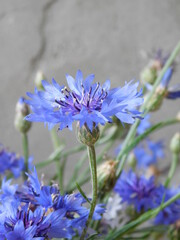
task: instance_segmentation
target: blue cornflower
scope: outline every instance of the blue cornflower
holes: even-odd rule
[[[30,203],[35,207],[41,207],[48,212],[56,212],[60,210],[64,211],[64,218],[70,221],[70,226],[72,230],[78,230],[79,235],[84,228],[89,215],[89,208],[83,205],[87,203],[80,193],[77,193],[61,195],[57,186],[58,185],[49,186],[45,186],[40,183],[38,177],[35,167],[33,172],[28,174],[28,180],[26,184],[22,186],[20,191],[20,187],[16,193],[17,198],[19,198],[21,202]],[[94,215],[93,216],[93,220],[97,220],[101,219],[101,216],[105,211],[104,205],[98,204],[95,209]]]
[[[154,142],[149,140],[145,140],[147,141],[144,141],[133,150],[137,163],[139,167],[147,167],[151,165],[156,164],[158,159],[160,159],[164,157],[164,146],[162,141]]]
[[[144,176],[138,177],[134,172],[130,171],[127,174],[123,171],[114,188],[114,191],[118,193],[122,199],[122,201],[134,206],[137,212],[143,211],[144,210],[145,211],[154,207],[154,202],[153,200],[156,195],[158,190],[155,184],[154,177],[147,179]]]
[[[161,224],[166,225],[172,224],[176,222],[176,221],[180,219],[180,200],[178,199],[170,205],[161,211],[155,218],[154,223],[157,225]],[[157,193],[158,193],[155,200],[155,207],[156,207],[160,206],[162,202],[166,202],[167,201],[174,196],[180,192],[180,188],[174,189],[175,188],[169,189],[164,188],[166,187],[161,187]]]
[[[65,212],[62,210],[58,210],[53,212],[49,212],[45,211],[42,207],[37,207],[34,211],[30,209],[30,205],[20,206],[15,203],[13,204],[5,204],[3,213],[0,214],[0,223],[2,230],[1,234],[9,240],[17,240],[24,239],[22,240],[38,239],[42,239],[62,238],[66,238],[71,239],[74,233],[70,225],[70,221],[64,218]]]
[[[81,71],[78,69],[75,79],[69,75],[66,75],[66,77],[69,88],[63,86],[59,86],[57,82],[53,79],[51,84],[44,80],[42,82],[45,91],[38,91],[36,88],[34,94],[28,92],[27,94],[31,99],[25,102],[31,106],[33,113],[26,116],[26,120],[31,121],[43,122],[48,124],[50,129],[56,124],[60,124],[60,129],[67,127],[72,130],[72,123],[75,121],[80,121],[80,128],[86,123],[89,129],[92,130],[94,123],[96,127],[99,124],[103,125],[107,122],[112,122],[112,117],[115,116],[123,123],[127,123],[132,124],[136,118],[140,118],[140,112],[136,110],[136,107],[142,104],[143,100],[141,97],[142,95],[142,90],[137,91],[138,83],[133,83],[133,81],[126,83],[124,87],[115,88],[110,90],[110,82],[108,79],[102,86],[98,83],[93,83],[94,78],[93,74],[84,79]]]
[[[23,157],[19,157],[13,152],[9,152],[5,149],[3,147],[0,151],[0,174],[4,174],[8,171],[10,171],[14,176],[16,178],[20,176],[22,171],[24,170],[24,159]]]

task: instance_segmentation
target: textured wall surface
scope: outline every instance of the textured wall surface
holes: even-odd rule
[[[143,59],[141,52],[149,52],[154,48],[162,48],[170,52],[180,38],[180,0],[165,0],[161,1],[151,0],[137,0],[133,1],[129,0],[70,0],[30,0],[0,0],[0,104],[1,108],[0,115],[0,142],[12,149],[22,153],[21,142],[21,136],[15,130],[13,125],[14,111],[16,102],[20,96],[25,96],[25,91],[33,91],[34,87],[34,78],[37,70],[41,69],[50,81],[53,76],[60,83],[65,83],[65,73],[75,75],[77,69],[81,69],[85,75],[95,73],[97,81],[102,82],[108,78],[111,80],[113,86],[117,86],[124,83],[125,80],[138,79],[140,70],[149,61]],[[52,150],[51,142],[49,138],[48,130],[44,128],[43,124],[38,123],[33,125],[30,135],[30,149],[36,161],[42,161]],[[153,114],[152,118],[155,121],[174,116],[180,108],[180,100],[175,102],[165,101],[160,112]],[[169,139],[177,129],[177,125],[156,133],[155,138],[164,138],[168,145]],[[73,146],[76,141],[73,133],[67,130],[58,133],[60,138],[65,138],[67,142],[67,148]],[[180,71],[178,68],[171,84],[180,82]],[[69,166],[73,166],[79,156],[74,156],[69,162]],[[51,174],[50,170],[47,174]]]

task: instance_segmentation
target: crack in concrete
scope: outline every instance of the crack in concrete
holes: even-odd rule
[[[37,67],[38,63],[42,58],[44,54],[46,48],[47,42],[46,43],[45,29],[48,17],[47,18],[48,12],[51,8],[58,0],[49,0],[44,6],[42,10],[42,17],[39,24],[38,31],[40,38],[40,45],[39,49],[36,54],[35,57],[34,55],[30,61],[30,72],[27,78],[29,80],[32,75]]]

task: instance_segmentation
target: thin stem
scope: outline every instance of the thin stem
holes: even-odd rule
[[[28,174],[29,168],[28,163],[29,155],[28,140],[27,134],[25,133],[23,133],[22,136],[23,154],[24,152],[25,166],[24,174],[23,176],[26,181],[27,177],[25,174],[26,171]]]
[[[62,171],[63,173],[62,166],[64,170],[64,164],[66,163],[63,163],[63,167],[61,163],[60,164],[60,159],[58,158],[57,157],[55,162],[56,164],[56,170],[58,178],[59,185],[61,194],[63,194],[64,190],[63,186],[63,182]],[[57,150],[61,144],[56,132],[55,129],[52,129],[51,132],[51,137],[54,148],[54,150]]]
[[[80,240],[83,240],[85,238],[87,231],[89,225],[92,219],[94,211],[96,206],[97,198],[97,176],[96,159],[96,155],[94,146],[92,145],[93,146],[88,146],[87,149],[89,158],[89,162],[91,174],[92,184],[92,200],[91,204],[90,211],[86,224],[85,228],[84,229],[80,238]]]
[[[57,133],[55,129],[56,128],[53,128],[50,133],[51,133],[51,139],[55,150],[61,145],[60,140],[57,135]]]
[[[81,186],[88,182],[90,178],[89,173],[88,175],[89,168],[85,169],[87,170],[84,170],[83,174],[79,177],[77,181],[79,184]],[[109,142],[97,158],[96,161],[97,164],[101,162],[102,159],[104,154],[111,148],[114,142]],[[67,187],[67,191],[70,192],[74,191],[76,186],[73,182],[72,184],[69,184],[71,185]]]
[[[179,155],[174,153],[173,154],[173,158],[169,172],[166,180],[164,186],[167,187],[168,187],[170,182],[173,177],[179,160]]]
[[[146,99],[144,103],[140,109],[144,114],[143,113],[144,117],[148,112],[149,111],[151,106],[147,107],[157,87],[160,83],[162,78],[167,70],[173,62],[176,57],[178,54],[180,50],[180,42],[179,42],[170,56],[165,65],[160,73],[160,74],[156,80],[155,84],[154,84],[152,89],[149,93],[147,98]],[[121,149],[120,153],[117,158],[117,160],[120,159],[119,156],[124,150],[127,145],[132,141],[135,136],[136,132],[136,130],[140,122],[140,121],[138,118],[133,125],[132,125],[128,134],[125,139]],[[119,169],[118,172],[121,172],[122,170],[123,169]],[[126,158],[124,161],[125,162]],[[122,165],[123,167],[123,164]]]
[[[66,162],[67,159],[65,157],[61,162],[59,172],[59,177],[58,175],[59,179],[59,186],[61,194],[62,196],[64,193],[64,187],[63,183],[64,175],[64,170]]]

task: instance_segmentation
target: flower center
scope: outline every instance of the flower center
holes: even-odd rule
[[[79,113],[84,106],[89,112],[92,112],[93,110],[100,111],[101,109],[102,104],[108,93],[102,88],[101,89],[100,83],[97,83],[89,88],[89,91],[85,91],[83,84],[81,84],[81,90],[78,94],[73,91],[71,93],[65,86],[65,88],[61,90],[64,95],[64,98],[59,100],[55,99],[55,102],[59,105],[59,109],[60,107],[64,113],[65,112],[73,111],[74,114]]]

